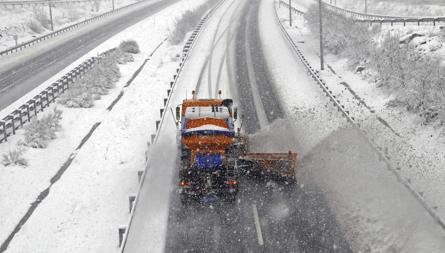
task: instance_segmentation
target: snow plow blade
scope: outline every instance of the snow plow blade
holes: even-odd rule
[[[244,155],[239,158],[245,165],[246,171],[255,174],[259,174],[265,176],[271,176],[280,179],[296,181],[297,153],[287,152],[289,153],[248,153]]]

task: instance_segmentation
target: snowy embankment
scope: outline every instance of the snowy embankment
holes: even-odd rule
[[[440,122],[440,116],[430,123],[425,118],[408,111],[402,106],[393,105],[394,99],[404,99],[399,94],[379,85],[375,80],[372,70],[365,69],[362,73],[354,73],[349,66],[348,58],[332,55],[326,57],[329,70],[322,72],[323,79],[327,81],[329,86],[347,108],[360,123],[362,129],[367,133],[368,137],[383,153],[397,173],[416,193],[441,219],[445,221],[445,200],[443,196],[445,192],[445,174],[443,170],[443,164],[445,164],[445,144],[444,127]],[[380,34],[383,38],[386,32],[397,33],[420,34],[409,41],[401,41],[401,43],[408,43],[415,48],[416,52],[423,55],[440,57],[445,60],[444,50],[445,44],[436,27],[433,32],[429,31],[416,31],[422,28],[384,27]],[[296,19],[296,29],[289,30],[295,41],[300,41],[299,45],[313,66],[319,66],[318,41],[311,32],[303,19]],[[284,10],[281,17],[287,18]],[[427,73],[427,77],[432,73]]]
[[[340,226],[355,252],[443,252],[445,248],[445,233],[411,193],[399,182],[389,169],[387,162],[376,151],[368,140],[374,142],[390,138],[393,133],[372,132],[364,135],[362,131],[382,123],[366,114],[360,114],[364,109],[351,110],[361,103],[352,97],[345,98],[342,94],[352,93],[337,81],[332,83],[332,79],[327,79],[328,84],[357,119],[361,126],[358,130],[350,126],[328,99],[324,95],[319,87],[307,74],[300,61],[293,55],[285,41],[279,43],[276,39],[282,36],[276,23],[273,11],[273,0],[268,0],[263,4],[261,12],[262,19],[260,25],[264,29],[262,37],[266,54],[277,84],[277,90],[283,100],[283,108],[287,108],[288,122],[280,122],[270,128],[275,133],[277,128],[293,132],[295,138],[280,138],[284,143],[286,139],[295,139],[300,158],[298,179],[304,190],[313,190],[321,192],[326,198]],[[318,68],[320,63],[315,49],[318,45],[317,41],[310,37],[302,19],[294,16],[297,29],[288,27],[288,9],[283,7],[278,10],[280,18],[296,43],[300,47],[312,66]],[[334,75],[325,70],[321,76]],[[340,92],[333,87],[344,87]],[[372,120],[373,124],[362,124]],[[289,143],[289,147],[296,146]],[[383,125],[384,131],[388,129]]]
[[[43,5],[6,7],[0,4],[0,24],[2,24],[0,28],[0,51],[13,47],[16,43],[14,37],[16,35],[18,44],[25,42],[52,32],[49,17],[48,4]],[[65,27],[99,15],[112,10],[112,1],[99,1],[70,4],[66,6],[57,4],[52,8],[52,12],[54,25],[54,31]],[[117,0],[115,3],[115,8],[119,8],[130,4],[136,2],[135,0]]]
[[[194,8],[204,1],[185,0],[168,8],[120,33],[89,53],[93,55],[116,46],[121,40],[134,39],[139,43],[142,52],[135,57],[135,63],[120,65],[122,76],[116,87],[89,109],[68,109],[58,105],[63,111],[62,130],[46,149],[30,149],[24,154],[29,163],[27,168],[0,165],[0,200],[0,237],[3,242],[40,192],[48,186],[50,179],[70,156],[76,157],[58,182],[54,184],[48,196],[40,205],[9,245],[8,252],[112,252],[118,250],[117,228],[126,223],[128,216],[128,196],[137,190],[137,172],[145,167],[147,146],[151,135],[155,130],[155,121],[159,116],[159,109],[163,104],[163,96],[169,84],[167,73],[173,73],[177,65],[177,54],[181,54],[181,48],[164,43],[148,62],[144,69],[129,87],[123,87],[136,70],[155,48],[167,37],[174,26],[176,18],[186,11]],[[93,125],[98,122],[102,123],[82,148],[76,151],[77,146]],[[0,145],[1,154],[7,151],[22,137],[19,133],[7,143]],[[109,113],[106,109],[122,90],[125,94]]]

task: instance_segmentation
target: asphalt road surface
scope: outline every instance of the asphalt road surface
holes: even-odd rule
[[[212,207],[195,204],[188,206],[182,205],[176,192],[171,192],[165,252],[350,252],[349,246],[343,237],[323,198],[314,192],[305,192],[296,185],[288,185],[271,180],[250,178],[241,179],[241,187],[237,202],[233,204],[221,203]],[[227,67],[233,69],[232,93],[237,94],[244,117],[244,128],[247,133],[254,133],[275,120],[285,116],[274,90],[274,85],[261,46],[258,23],[258,13],[260,0],[253,1],[243,1],[231,18],[235,37],[233,43],[228,44],[234,48],[225,52],[233,52],[234,65]],[[205,63],[204,68],[210,69],[209,64]],[[171,184],[176,185],[176,176]],[[217,46],[213,45],[213,50],[218,50]],[[230,36],[230,32],[225,32],[226,36]],[[231,16],[227,12],[224,17]],[[212,64],[216,68],[219,64]]]
[[[180,0],[157,0],[143,3],[137,8],[131,8],[133,11],[124,11],[123,14],[117,14],[120,18],[105,18],[108,20],[103,25],[91,30],[82,27],[77,30],[60,35],[57,40],[63,39],[64,35],[68,38],[62,43],[51,44],[51,40],[41,43],[48,43],[48,47],[40,50],[40,53],[31,53],[29,57],[25,57],[21,60],[7,66],[2,66],[0,74],[0,110],[6,107],[53,76],[73,62],[112,36],[130,26],[150,16],[174,3]],[[14,55],[6,56],[11,57],[22,56],[19,54],[26,54],[34,48],[32,47]],[[93,23],[88,25],[94,26],[97,24]],[[42,44],[35,46],[41,48]]]

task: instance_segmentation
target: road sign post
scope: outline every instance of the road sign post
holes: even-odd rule
[[[52,5],[51,0],[48,0],[49,11],[49,15],[50,19],[51,30],[54,31],[53,17],[52,12]]]
[[[291,28],[292,26],[292,2],[293,1],[289,0],[289,24]]]

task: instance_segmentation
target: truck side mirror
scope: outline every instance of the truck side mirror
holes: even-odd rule
[[[176,120],[179,121],[180,121],[180,106],[177,106],[176,109]]]
[[[236,106],[234,109],[234,116],[233,114],[234,120],[237,120],[238,116],[238,112]]]

